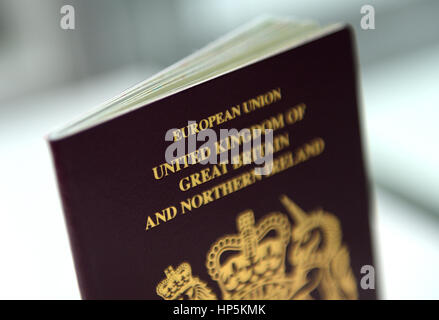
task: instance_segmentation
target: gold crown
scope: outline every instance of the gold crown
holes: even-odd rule
[[[157,294],[167,300],[183,300],[187,299],[192,300],[215,300],[216,298],[215,294],[207,287],[206,283],[202,281],[197,277],[193,277],[190,263],[184,262],[178,266],[176,270],[171,266],[168,266],[165,270],[166,278],[159,283],[156,288]]]
[[[176,270],[171,266],[168,266],[165,270],[166,278],[159,283],[156,290],[158,295],[162,296],[165,299],[177,299],[182,296],[191,287],[192,279],[192,273],[191,266],[187,263],[183,263],[178,266]]]
[[[240,234],[234,235],[228,235],[219,239],[211,248],[207,256],[206,264],[209,274],[213,280],[217,281],[225,299],[289,299],[291,285],[289,279],[285,275],[285,264],[286,248],[290,240],[291,227],[287,217],[279,213],[273,213],[264,217],[256,226],[253,211],[247,210],[239,215],[237,219],[237,228]],[[234,251],[239,253],[230,254]]]

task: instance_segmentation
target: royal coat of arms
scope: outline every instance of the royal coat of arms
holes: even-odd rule
[[[282,195],[280,200],[293,222],[292,226],[287,215],[280,212],[271,212],[256,223],[252,209],[239,214],[237,218],[237,234],[224,236],[215,242],[207,254],[206,263],[208,274],[218,285],[224,300],[252,300],[327,299],[358,299],[358,294],[356,281],[350,265],[349,249],[342,242],[341,224],[336,216],[321,209],[305,212],[286,196]],[[192,275],[191,264],[183,261],[175,270],[171,265],[165,270],[166,278],[158,284],[156,290],[158,295],[167,300],[185,299],[194,300],[210,300],[218,298],[204,281]]]

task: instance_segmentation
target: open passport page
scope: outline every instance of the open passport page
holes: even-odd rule
[[[371,216],[368,178],[365,169],[360,117],[356,59],[352,32],[349,26],[338,24],[322,27],[313,22],[268,17],[257,19],[211,43],[202,49],[104,103],[88,113],[48,135],[81,295],[85,299],[187,299],[191,300],[312,299],[374,299],[373,262],[369,220]]]

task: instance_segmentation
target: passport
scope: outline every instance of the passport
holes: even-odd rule
[[[178,63],[106,102],[93,111],[48,135],[81,295],[85,299],[252,300],[275,299],[375,299],[375,290],[362,286],[362,267],[374,265],[369,221],[371,213],[369,183],[365,168],[361,129],[355,46],[351,27],[341,24],[321,27],[313,23],[270,18],[257,20],[223,37]],[[250,144],[257,136],[261,144]]]

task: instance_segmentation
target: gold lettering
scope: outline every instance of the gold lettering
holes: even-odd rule
[[[153,221],[151,217],[149,215],[147,219],[146,230],[147,230],[156,226]]]
[[[181,191],[186,191],[190,189],[191,185],[189,181],[190,179],[189,177],[185,177],[181,179],[179,183],[179,187]]]
[[[190,211],[192,210],[191,201],[189,197],[186,201],[187,202],[183,201],[180,202],[182,214],[185,214],[186,213],[186,209]]]
[[[287,110],[285,114],[286,121],[289,125],[301,120],[304,118],[306,107],[306,105],[302,103]]]
[[[160,167],[159,165],[161,174],[159,175],[157,171],[157,168],[159,167],[154,167],[153,170],[154,178],[157,180],[161,179],[161,177],[162,179],[164,174],[163,171],[161,164]]]

